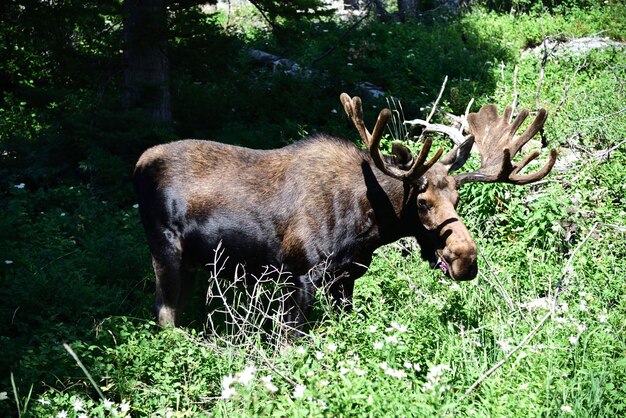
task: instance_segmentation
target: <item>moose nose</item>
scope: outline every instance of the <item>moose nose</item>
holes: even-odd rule
[[[466,281],[474,279],[478,273],[477,258],[477,253],[475,245],[467,245],[462,248],[464,249],[454,248],[445,248],[442,255],[448,268],[447,272],[452,279],[459,281]]]
[[[468,281],[474,279],[478,272],[478,268],[477,261],[474,257],[474,260],[462,267],[453,277],[456,281]]]

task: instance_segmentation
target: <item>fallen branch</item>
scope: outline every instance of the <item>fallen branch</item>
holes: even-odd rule
[[[439,124],[431,124],[430,121],[434,115],[438,104],[444,92],[448,77],[446,76],[443,82],[439,93],[426,120],[420,119],[415,119],[404,121],[404,124],[409,125],[409,129],[415,126],[422,126],[423,130],[420,136],[420,140],[424,134],[431,132],[436,132],[444,134],[451,138],[454,143],[458,145],[466,141],[471,135],[463,135],[463,130],[465,126],[467,114],[473,102],[473,98],[469,103],[466,109],[465,118],[460,120],[460,128],[453,128],[455,127]]]

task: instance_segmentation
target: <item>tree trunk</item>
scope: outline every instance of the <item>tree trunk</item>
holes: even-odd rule
[[[415,0],[398,0],[398,8],[400,19],[402,22],[412,21],[416,19],[417,1]]]
[[[169,63],[167,53],[167,18],[165,0],[124,0],[124,40],[125,44],[124,59],[125,63],[124,74],[124,107],[128,109],[139,108],[144,110],[156,120],[165,121],[171,121],[171,109],[169,83]]]
[[[373,0],[373,3],[375,8],[375,12],[378,17],[380,21],[387,21],[389,17],[389,14],[382,0]]]

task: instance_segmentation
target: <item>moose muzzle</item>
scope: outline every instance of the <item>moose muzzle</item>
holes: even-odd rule
[[[467,229],[462,222],[455,222],[441,229],[441,235],[445,242],[445,247],[437,251],[439,258],[439,266],[442,271],[451,278],[458,281],[465,281],[474,279],[478,273],[477,260],[477,248]]]

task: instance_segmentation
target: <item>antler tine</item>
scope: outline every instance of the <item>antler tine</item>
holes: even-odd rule
[[[371,135],[365,126],[363,119],[362,106],[361,99],[356,96],[352,99],[347,93],[342,93],[340,96],[340,100],[343,105],[345,112],[352,121],[365,145],[369,148],[371,141]]]
[[[438,161],[444,151],[440,148],[435,155],[425,163],[427,156],[432,144],[432,139],[426,140],[419,155],[413,162],[409,170],[405,171],[389,165],[387,165],[379,147],[384,129],[391,115],[391,111],[385,107],[379,114],[373,132],[370,134],[364,124],[361,99],[356,96],[352,98],[346,93],[341,93],[340,99],[348,116],[350,117],[366,146],[376,167],[386,174],[394,178],[407,182],[415,181],[420,177],[433,165]]]
[[[468,182],[506,182],[514,184],[526,184],[538,181],[547,175],[551,170],[556,160],[557,152],[553,149],[550,153],[548,161],[540,170],[531,174],[520,175],[519,172],[531,162],[540,155],[540,151],[535,151],[526,156],[518,163],[513,163],[512,159],[525,144],[541,130],[547,118],[547,112],[544,108],[539,110],[533,122],[518,138],[513,137],[530,112],[522,110],[512,122],[508,123],[513,109],[509,106],[504,110],[503,116],[498,117],[496,105],[485,105],[478,112],[468,115],[469,130],[475,137],[475,142],[481,154],[481,167],[474,172],[454,175],[458,185]]]
[[[422,176],[425,172],[433,166],[441,157],[443,153],[443,149],[439,148],[435,154],[428,162],[424,163],[427,157],[432,144],[433,139],[431,138],[426,139],[418,157],[412,166],[409,170],[405,175],[407,179],[411,180],[415,180]]]
[[[534,173],[525,175],[517,175],[517,171],[518,172],[527,164],[535,158],[540,154],[539,152],[533,153],[535,155],[531,158],[527,158],[532,156],[532,154],[528,156],[521,162],[520,162],[519,166],[510,177],[515,183],[520,185],[532,183],[542,179],[544,177],[551,171],[556,161],[557,155],[556,149],[552,149],[550,152],[548,161],[546,163],[541,169]]]

